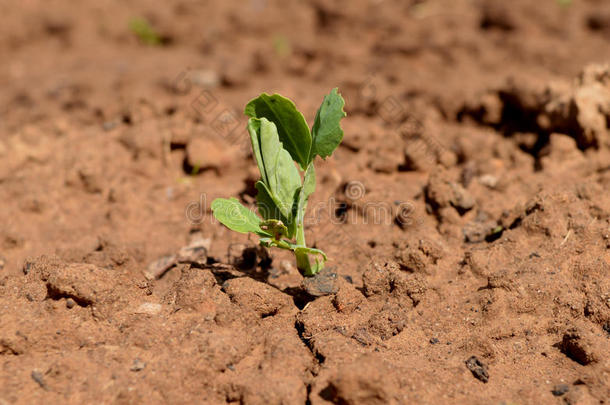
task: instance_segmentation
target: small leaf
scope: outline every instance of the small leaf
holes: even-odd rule
[[[260,220],[258,216],[240,203],[236,198],[225,199],[221,198],[217,198],[212,203],[211,207],[215,218],[228,228],[235,231],[243,233],[254,233],[263,236],[271,236],[266,232],[260,228]]]
[[[273,219],[269,219],[261,222],[261,229],[270,234],[276,239],[280,239],[284,236],[288,235],[288,229],[281,220]]]
[[[129,28],[144,44],[153,46],[162,44],[162,40],[160,36],[146,19],[142,18],[132,18],[128,23]]]
[[[306,122],[303,116],[297,109],[292,101],[278,94],[270,95],[263,93],[259,97],[252,100],[246,105],[245,114],[252,118],[265,118],[272,122],[276,125],[280,140],[293,159],[305,170],[309,162],[309,156],[312,144],[312,137]]]
[[[312,131],[312,146],[309,161],[310,163],[317,155],[323,158],[330,156],[340,143],[343,137],[343,131],[340,125],[340,120],[347,115],[343,110],[345,102],[341,95],[337,91],[336,87],[324,99],[316,115]]]
[[[325,263],[326,260],[327,262],[327,257],[325,253],[321,250],[318,249],[301,246],[296,246],[294,249],[295,252],[298,253],[312,254],[321,255]]]

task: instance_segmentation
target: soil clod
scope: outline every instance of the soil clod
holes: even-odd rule
[[[472,373],[474,377],[483,382],[486,383],[489,381],[489,375],[486,367],[476,356],[472,356],[465,362],[467,367]]]

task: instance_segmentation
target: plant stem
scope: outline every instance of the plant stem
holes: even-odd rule
[[[302,273],[305,276],[310,276],[314,275],[311,266],[307,253],[301,252],[295,252],[297,267]],[[296,239],[297,245],[302,246],[306,246],[305,236],[304,231],[304,226],[302,221],[299,221],[297,226]]]

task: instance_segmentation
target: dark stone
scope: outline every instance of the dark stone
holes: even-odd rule
[[[35,370],[31,372],[31,377],[39,386],[45,390],[47,390],[47,386],[44,380],[43,375],[40,371],[36,370]]]
[[[568,392],[569,390],[569,386],[565,384],[558,384],[552,389],[551,393],[555,396],[561,396]]]
[[[438,338],[434,337],[430,339],[429,342],[429,343],[434,345],[435,344],[436,344],[440,342]]]
[[[487,383],[489,379],[489,375],[486,366],[475,356],[471,356],[465,363],[467,367],[472,373],[474,377],[485,383]]]
[[[339,284],[337,278],[337,274],[334,270],[334,267],[323,268],[317,275],[310,277],[305,277],[302,284],[303,289],[309,294],[313,296],[318,297],[333,294],[338,291]]]
[[[69,309],[73,308],[76,304],[75,300],[71,298],[68,298],[66,301],[66,305],[68,309]]]

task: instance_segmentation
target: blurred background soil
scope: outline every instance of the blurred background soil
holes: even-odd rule
[[[610,395],[610,39],[610,2],[603,0],[406,0],[93,1],[0,1],[0,405],[41,403],[368,404],[606,404]],[[327,251],[330,270],[305,294],[290,254],[257,249],[255,239],[230,231],[212,220],[209,207],[213,198],[235,196],[254,208],[256,170],[245,129],[244,104],[262,92],[277,92],[294,100],[311,124],[322,97],[337,86],[347,102],[343,144],[328,161],[318,161],[318,187],[309,204],[306,232],[309,244]]]

